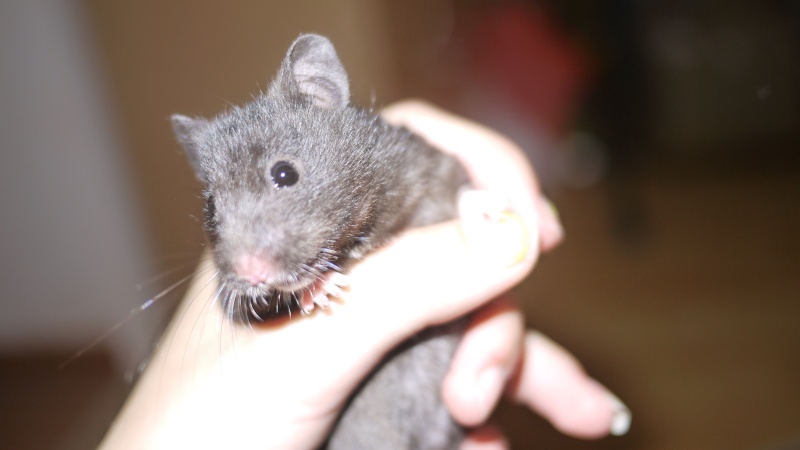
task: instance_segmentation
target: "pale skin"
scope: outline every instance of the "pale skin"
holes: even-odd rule
[[[442,397],[456,420],[472,430],[462,449],[506,449],[501,431],[484,424],[502,394],[531,408],[564,433],[588,439],[626,430],[629,413],[604,387],[587,376],[577,361],[565,350],[538,333],[526,330],[521,315],[508,291],[532,270],[541,252],[555,247],[564,235],[554,210],[541,195],[532,170],[514,144],[492,131],[421,102],[411,101],[390,106],[382,114],[391,122],[407,126],[444,151],[455,154],[464,162],[481,193],[462,197],[460,219],[406,232],[391,244],[358,263],[349,273],[349,287],[328,306],[277,324],[248,330],[225,319],[218,304],[212,302],[217,288],[208,269],[198,274],[163,341],[100,447],[104,449],[179,448],[314,449],[324,441],[349,395],[387,351],[422,328],[454,319],[477,309],[442,387]]]

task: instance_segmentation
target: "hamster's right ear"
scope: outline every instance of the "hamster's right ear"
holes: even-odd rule
[[[201,150],[200,139],[205,130],[207,123],[205,120],[192,118],[184,115],[175,114],[171,116],[172,126],[177,139],[184,149],[191,164],[194,169],[197,176],[201,181],[206,181],[203,168]]]
[[[330,109],[343,108],[348,105],[350,96],[348,77],[332,43],[324,36],[313,34],[303,34],[292,43],[282,64],[277,77],[270,87],[270,92],[274,95],[286,98],[297,97],[304,99],[323,109]]]

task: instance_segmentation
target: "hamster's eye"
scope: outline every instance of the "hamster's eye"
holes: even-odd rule
[[[293,185],[298,181],[299,175],[296,169],[290,163],[283,161],[278,161],[272,168],[270,172],[275,187],[280,188]]]
[[[217,231],[218,221],[216,215],[216,209],[213,195],[207,193],[206,205],[204,209],[205,218],[204,223],[205,229],[210,240],[213,245],[217,244],[219,240],[219,236]]]

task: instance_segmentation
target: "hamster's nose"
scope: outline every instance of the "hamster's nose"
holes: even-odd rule
[[[234,270],[238,277],[250,283],[255,286],[267,282],[274,273],[274,269],[272,265],[266,258],[247,254],[239,256],[234,265]]]

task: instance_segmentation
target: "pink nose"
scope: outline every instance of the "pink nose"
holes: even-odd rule
[[[255,286],[256,285],[267,282],[274,271],[270,263],[266,258],[249,255],[244,255],[239,257],[234,266],[234,271],[239,277]]]

